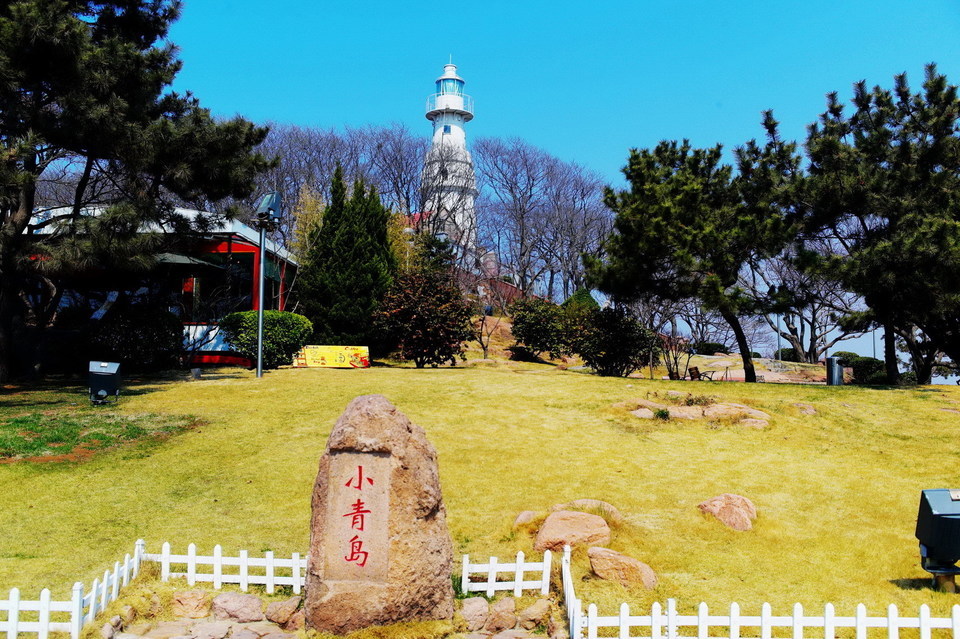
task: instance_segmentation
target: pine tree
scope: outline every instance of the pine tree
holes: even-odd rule
[[[367,189],[361,180],[356,182],[351,197],[347,200],[342,168],[338,167],[332,180],[330,202],[324,211],[321,223],[311,230],[309,249],[304,257],[299,276],[299,295],[304,313],[314,324],[315,343],[371,346],[375,349],[380,345],[372,328],[373,315],[389,287],[396,267],[388,236],[389,212],[382,204],[375,188]]]

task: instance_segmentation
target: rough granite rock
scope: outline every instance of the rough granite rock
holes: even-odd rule
[[[515,627],[517,623],[515,599],[511,597],[505,597],[490,606],[489,614],[483,630],[495,634]]]
[[[310,547],[306,579],[305,617],[307,629],[342,634],[373,625],[384,625],[400,621],[452,619],[454,595],[451,580],[453,554],[440,487],[436,452],[420,426],[415,425],[380,394],[355,397],[335,424],[321,460],[313,492]],[[358,510],[367,511],[360,520],[356,517]]]
[[[536,511],[526,510],[519,513],[516,518],[513,524],[513,528],[516,529],[522,526],[531,522],[537,517]]]
[[[246,627],[236,627],[230,635],[230,639],[259,639],[262,635],[258,634],[252,630]]]
[[[261,637],[265,635],[277,632],[279,630],[277,625],[271,622],[263,621],[256,622],[248,623],[241,625],[243,626],[238,625],[237,628],[242,628],[254,632],[257,636]]]
[[[295,632],[304,629],[305,625],[305,615],[302,609],[295,612],[283,626],[283,629],[289,632]]]
[[[769,422],[762,419],[747,418],[745,419],[741,419],[738,423],[738,425],[751,428],[759,429],[763,429],[769,427]]]
[[[703,411],[704,418],[715,419],[728,418],[738,420],[750,419],[769,420],[771,416],[767,413],[742,404],[729,402],[709,405]]]
[[[757,510],[753,503],[747,498],[739,495],[725,493],[700,503],[698,507],[702,513],[713,515],[724,524],[737,531],[748,531],[752,529],[752,522],[757,516]]]
[[[100,636],[104,639],[113,639],[115,633],[115,629],[111,623],[105,623],[100,630]]]
[[[276,633],[271,633],[263,636],[261,639],[293,639],[295,635],[291,634],[282,632],[274,632]]]
[[[546,518],[537,535],[534,546],[535,551],[541,552],[548,549],[552,551],[562,551],[565,545],[602,545],[610,542],[610,530],[605,520],[599,516],[581,512],[569,511],[558,511],[552,513]]]
[[[149,639],[171,639],[174,637],[179,637],[189,635],[189,627],[191,623],[188,619],[181,621],[177,621],[161,622],[146,632],[143,636]]]
[[[213,599],[212,606],[213,615],[216,619],[237,621],[241,623],[259,621],[264,620],[263,609],[263,604],[259,597],[254,595],[231,592],[218,595]]]
[[[587,550],[593,572],[603,579],[617,582],[625,586],[641,585],[648,590],[655,588],[657,584],[657,576],[650,566],[624,554],[603,547],[593,547]]]
[[[550,613],[550,602],[545,599],[539,599],[519,613],[518,618],[518,622],[520,627],[527,630],[531,630],[545,621],[548,617]]]
[[[586,498],[588,499],[577,499],[565,504],[557,504],[550,509],[555,512],[563,510],[582,511],[603,516],[609,521],[616,524],[622,524],[624,520],[623,516],[616,507],[609,503],[601,500]]]
[[[275,602],[268,604],[265,615],[268,620],[280,625],[286,624],[299,607],[302,599],[298,596],[283,601]]]
[[[508,629],[492,635],[491,639],[531,639],[532,635],[524,629]]]
[[[232,628],[232,624],[228,622],[204,622],[200,623],[195,623],[190,630],[190,634],[196,639],[224,639],[230,632]]]
[[[171,607],[172,614],[176,617],[194,619],[198,619],[206,617],[210,615],[211,605],[211,597],[207,592],[200,590],[190,590],[186,591],[174,591]]]
[[[814,406],[810,404],[798,402],[793,404],[794,408],[795,406],[801,414],[809,415],[813,415],[818,414]]]
[[[484,627],[489,614],[489,605],[487,600],[482,597],[471,597],[463,600],[461,613],[465,620],[468,631],[477,631]]]

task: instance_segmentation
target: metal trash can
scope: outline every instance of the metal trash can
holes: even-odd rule
[[[840,359],[836,357],[826,357],[826,377],[828,386],[843,385],[843,368],[840,362]]]
[[[120,363],[96,361],[90,361],[89,366],[89,392],[91,402],[95,405],[102,405],[107,403],[107,399],[111,396],[115,398],[119,397],[120,382]]]

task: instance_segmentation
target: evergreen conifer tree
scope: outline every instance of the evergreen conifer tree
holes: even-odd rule
[[[301,304],[305,315],[314,323],[314,343],[370,346],[376,350],[379,345],[372,327],[372,318],[391,283],[395,267],[395,259],[389,243],[387,229],[389,214],[374,188],[367,189],[361,180],[356,182],[351,197],[347,198],[342,168],[338,167],[332,180],[330,202],[323,214],[320,224],[311,231],[310,247],[303,257],[299,280]]]

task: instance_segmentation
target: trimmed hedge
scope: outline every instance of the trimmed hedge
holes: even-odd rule
[[[274,369],[281,365],[288,365],[292,363],[293,356],[306,345],[313,331],[313,324],[305,317],[291,312],[268,310],[264,314],[263,367],[267,369]],[[243,311],[229,314],[220,321],[219,326],[232,349],[255,362],[257,357],[257,311]]]

